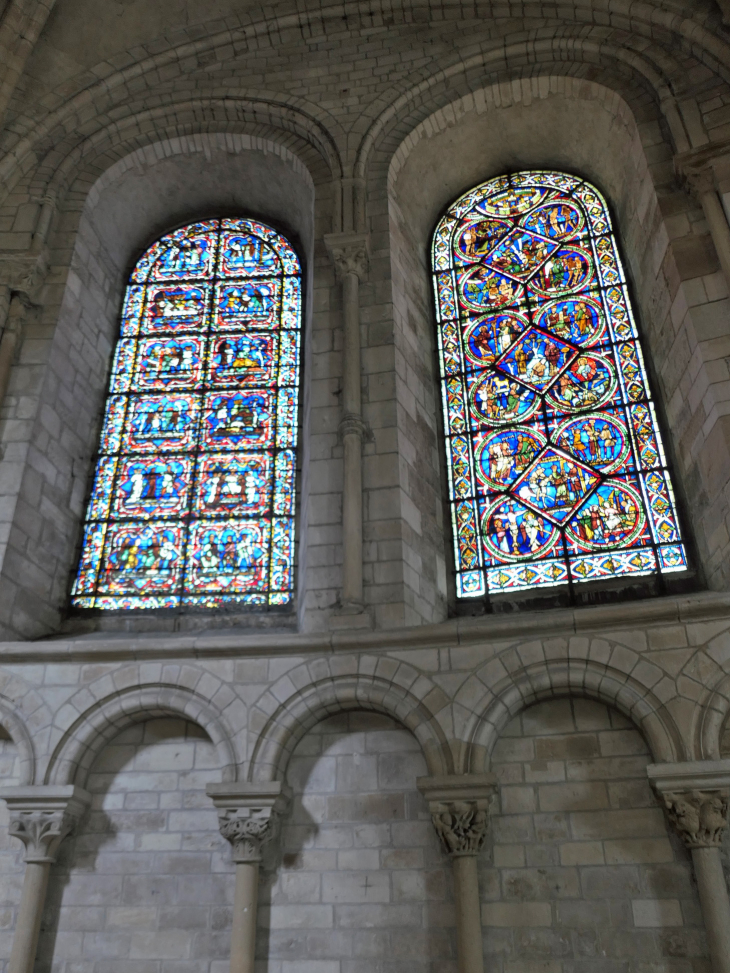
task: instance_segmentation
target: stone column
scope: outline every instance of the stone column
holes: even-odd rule
[[[713,166],[709,164],[701,168],[684,168],[685,179],[690,190],[701,204],[720,263],[730,291],[730,228],[718,191],[716,175]]]
[[[26,867],[22,893],[7,973],[32,973],[36,956],[42,914],[46,897],[50,868],[55,861],[62,840],[71,833],[88,806],[91,797],[85,791],[73,786],[42,785],[33,787],[7,787],[0,789],[0,799],[5,800],[10,812],[9,833],[24,843]]]
[[[484,973],[480,898],[478,885],[477,858],[483,846],[488,831],[489,813],[496,791],[494,779],[491,775],[457,775],[417,779],[417,785],[428,801],[433,823],[444,850],[452,860],[454,873],[458,966],[459,973]]]
[[[670,822],[691,852],[713,969],[714,973],[730,973],[730,901],[722,867],[720,847],[727,824],[728,802],[730,795],[730,760],[650,765],[648,769],[649,778],[665,809]]]
[[[48,266],[48,254],[42,243],[30,253],[0,252],[0,407],[4,400],[9,382],[11,369],[15,357],[16,349],[22,337],[23,322],[29,309],[37,299],[46,277]]]
[[[335,267],[336,275],[342,286],[343,344],[342,417],[339,430],[344,449],[343,506],[342,518],[343,534],[343,580],[339,609],[346,614],[358,614],[364,612],[363,595],[363,501],[362,476],[362,443],[370,434],[362,416],[361,397],[361,357],[359,291],[360,282],[366,280],[369,264],[368,238],[363,233],[339,233],[325,236],[325,244]]]
[[[285,806],[281,782],[264,784],[249,783],[210,785],[205,789],[217,808],[221,833],[231,844],[236,870],[230,961],[230,973],[250,973],[254,972],[259,871],[263,846],[276,835],[278,819]]]

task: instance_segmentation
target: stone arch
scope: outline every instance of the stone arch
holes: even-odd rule
[[[655,60],[651,60],[652,47],[640,51],[604,40],[572,35],[572,28],[566,28],[550,39],[535,40],[529,33],[511,40],[510,44],[496,46],[434,73],[383,106],[379,115],[372,120],[358,147],[354,169],[355,177],[366,178],[371,168],[371,161],[381,155],[390,158],[394,144],[402,142],[414,125],[455,101],[455,93],[464,94],[488,87],[490,82],[495,86],[528,83],[533,76],[552,74],[570,77],[578,65],[592,66],[592,77],[597,63],[603,64],[604,83],[618,91],[631,91],[632,85],[625,82],[626,74],[633,82],[633,88],[650,92],[656,104],[670,96],[671,81],[664,70],[678,76],[681,66],[666,53],[658,51]]]
[[[11,702],[0,694],[0,724],[7,732],[18,751],[19,759],[19,785],[29,785],[34,782],[35,772],[35,754],[32,739],[24,721]]]
[[[182,718],[199,725],[208,735],[218,753],[223,767],[222,778],[224,782],[236,781],[238,772],[238,763],[233,742],[233,736],[220,711],[207,699],[196,691],[177,685],[160,683],[151,685],[133,686],[100,700],[88,709],[63,733],[52,754],[45,775],[44,784],[73,784],[83,787],[94,761],[106,744],[129,726],[152,719],[171,716]]]
[[[112,352],[118,332],[121,301],[127,274],[140,251],[173,226],[213,215],[249,215],[280,228],[301,255],[305,276],[305,335],[311,322],[315,222],[321,204],[309,169],[291,147],[257,136],[227,132],[199,134],[153,142],[148,135],[134,152],[114,151],[109,147],[95,158],[96,170],[83,169],[65,199],[62,223],[69,232],[71,246],[58,252],[60,265],[52,270],[64,287],[54,288],[43,312],[47,367],[39,398],[41,404],[31,436],[31,449],[44,435],[40,416],[45,409],[68,432],[57,455],[70,502],[61,506],[50,527],[60,542],[55,549],[58,561],[49,563],[47,548],[37,554],[54,578],[54,585],[32,582],[34,603],[44,604],[44,612],[22,620],[22,636],[41,636],[57,625],[78,551],[81,520],[89,488]],[[300,578],[306,570],[306,545],[301,545]],[[23,363],[17,364],[11,382],[23,373]],[[305,431],[308,419],[306,398],[302,415]],[[59,484],[44,483],[42,489],[58,490]]]
[[[585,651],[578,653],[553,651],[545,652],[543,644],[538,642],[522,645],[493,659],[479,670],[455,698],[455,709],[462,709],[463,772],[482,773],[488,770],[492,750],[500,732],[513,717],[528,706],[544,700],[565,697],[591,698],[615,708],[629,719],[645,737],[655,762],[687,759],[687,748],[670,713],[648,685],[648,671],[633,673],[642,660],[638,654],[622,646],[612,646],[603,640],[581,639]]]
[[[325,718],[339,712],[358,710],[371,710],[390,716],[412,732],[421,745],[430,773],[436,775],[453,772],[453,758],[440,715],[449,702],[445,694],[421,673],[405,663],[384,657],[353,656],[319,660],[299,666],[275,683],[257,702],[251,712],[251,727],[259,729],[252,747],[248,773],[248,780],[259,782],[283,779],[289,757],[306,731]]]

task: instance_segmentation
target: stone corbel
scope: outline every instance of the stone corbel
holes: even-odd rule
[[[41,785],[32,787],[10,787],[0,788],[0,798],[6,802],[10,813],[9,833],[20,840],[25,846],[25,863],[54,863],[61,843],[75,829],[90,803],[90,795],[85,791],[72,785],[64,786]]]
[[[363,233],[337,233],[325,235],[324,240],[325,246],[335,269],[337,280],[343,280],[349,275],[355,275],[360,282],[364,282],[368,276],[370,259],[368,235]]]
[[[237,863],[261,863],[264,846],[277,836],[281,816],[285,810],[287,801],[280,782],[265,784],[253,784],[249,783],[208,785],[207,794],[211,797],[218,812],[219,827],[222,835],[231,844],[233,861]]]

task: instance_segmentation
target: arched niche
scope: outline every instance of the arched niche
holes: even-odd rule
[[[616,92],[598,84],[564,77],[535,77],[516,85],[494,85],[459,99],[422,120],[399,145],[389,161],[388,186],[392,277],[397,307],[395,341],[410,364],[408,396],[419,401],[419,423],[409,427],[413,457],[429,456],[436,440],[443,468],[441,400],[436,379],[435,331],[429,255],[432,234],[441,214],[460,194],[496,175],[528,169],[553,169],[575,174],[594,184],[608,200],[614,217],[614,228],[626,265],[648,366],[655,380],[659,410],[666,412],[668,431],[665,442],[670,459],[679,461],[676,478],[681,508],[684,484],[695,484],[702,473],[702,456],[689,455],[694,439],[691,410],[682,395],[690,374],[690,360],[698,345],[698,336],[681,289],[681,279],[705,273],[721,288],[717,262],[706,237],[698,234],[671,249],[661,205],[690,210],[693,204],[679,190],[663,160],[672,153],[657,124],[641,129],[629,107]],[[438,471],[422,462],[415,469],[419,482],[418,503],[422,526],[419,552],[425,563],[450,564],[451,529],[445,514],[440,524],[437,512],[447,494],[444,468]],[[708,551],[711,526],[705,494],[691,511],[702,556]],[[434,611],[440,619],[448,614],[447,572],[444,568]],[[668,183],[660,204],[659,182]],[[722,585],[718,575],[712,583]]]
[[[198,134],[149,144],[114,162],[86,191],[77,183],[69,191],[52,244],[72,243],[70,260],[54,249],[53,265],[68,266],[59,305],[49,302],[43,338],[51,331],[41,395],[40,427],[34,430],[31,450],[44,471],[35,475],[36,489],[49,489],[36,481],[50,478],[58,509],[41,526],[52,541],[44,545],[43,570],[53,581],[28,577],[25,585],[32,608],[15,608],[14,628],[26,636],[43,634],[58,626],[78,559],[83,513],[90,486],[112,351],[118,330],[121,301],[129,273],[142,251],[167,230],[197,219],[214,216],[253,216],[282,231],[298,251],[304,271],[304,350],[303,377],[307,379],[308,327],[311,316],[312,273],[316,191],[312,177],[300,158],[284,146],[263,138],[229,134]],[[145,618],[84,620],[85,627],[135,627],[144,630],[172,624],[146,614]],[[295,615],[281,616],[229,616],[223,624],[252,624],[289,626],[296,624]],[[298,590],[305,572],[306,552],[300,518]],[[210,617],[187,615],[190,626],[210,625]],[[307,395],[304,389],[302,418],[305,434],[307,426]],[[81,191],[85,197],[80,217],[73,207]],[[299,501],[301,511],[306,508],[306,477]],[[53,471],[41,457],[51,452]]]

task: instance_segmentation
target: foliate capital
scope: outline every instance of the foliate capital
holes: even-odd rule
[[[664,804],[669,820],[688,848],[720,847],[727,826],[728,802],[730,798],[730,789],[724,788],[720,790],[704,791],[695,790],[681,793],[666,793],[662,795]]]
[[[341,280],[351,274],[356,276],[362,282],[367,278],[369,267],[369,242],[367,234],[357,233],[340,233],[326,235],[324,239],[325,245],[335,268],[337,278]]]
[[[218,811],[219,826],[222,836],[231,843],[234,862],[239,863],[261,863],[264,845],[276,836],[280,817],[286,805],[280,781],[261,785],[249,783],[221,785],[208,785],[207,791]]]
[[[428,801],[434,827],[446,852],[453,857],[474,856],[480,852],[488,833],[490,812],[496,795],[496,785],[492,775],[449,775],[441,777],[419,778],[417,782],[418,787]]]
[[[8,787],[0,790],[0,798],[4,799],[10,811],[9,833],[23,842],[26,850],[25,861],[29,863],[54,863],[61,843],[65,837],[72,833],[90,803],[90,795],[78,787],[42,785],[35,787]]]
[[[48,253],[45,248],[38,252],[26,252],[0,251],[0,286],[8,287],[11,292],[18,293],[26,296],[29,301],[35,302],[44,283],[48,272]]]
[[[665,810],[669,820],[688,848],[718,847],[721,842],[727,825],[728,805],[730,798],[730,760],[724,760],[652,764],[646,768],[649,780]]]
[[[219,810],[219,825],[222,836],[231,843],[234,862],[256,863],[261,861],[263,845],[272,839],[275,833],[276,813],[272,808],[238,808],[240,809]]]

